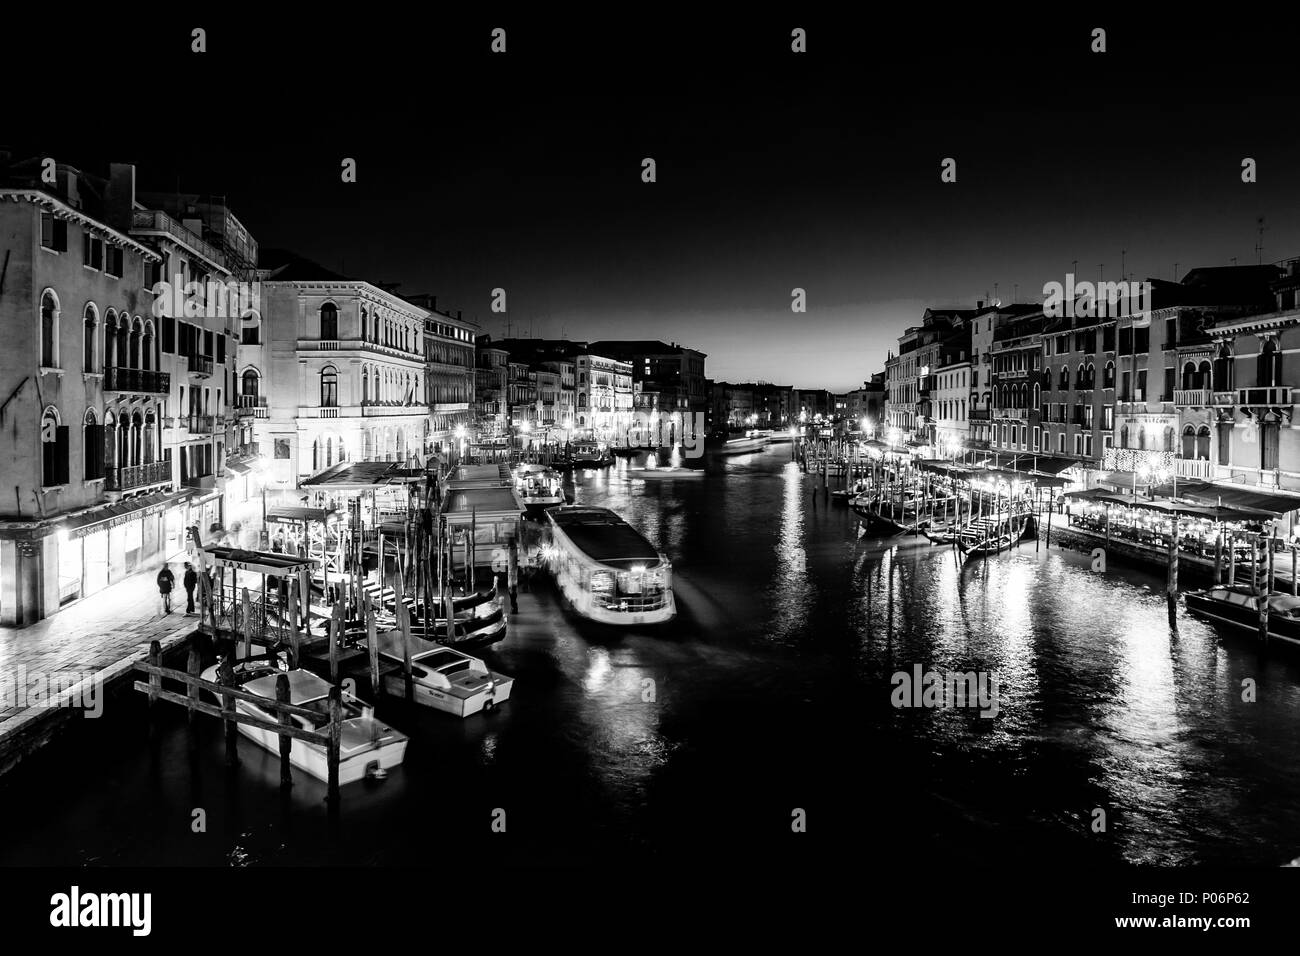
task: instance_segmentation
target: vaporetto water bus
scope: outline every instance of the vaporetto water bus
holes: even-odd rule
[[[552,539],[543,554],[565,599],[579,615],[604,623],[636,625],[668,622],[675,617],[671,563],[648,540],[610,509],[579,506],[562,506],[546,511]]]

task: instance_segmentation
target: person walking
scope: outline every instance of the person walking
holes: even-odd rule
[[[198,576],[190,562],[185,562],[184,566],[185,570],[183,577],[183,584],[187,597],[187,605],[186,614],[191,615],[195,614],[194,596],[194,592],[197,585]]]
[[[164,563],[157,576],[156,580],[162,601],[163,614],[171,614],[171,592],[174,588],[175,578],[168,564]]]

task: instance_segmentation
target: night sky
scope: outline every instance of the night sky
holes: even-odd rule
[[[38,50],[6,49],[6,90],[0,144],[90,168],[110,160],[137,162],[139,188],[222,194],[264,247],[286,247],[361,279],[401,283],[398,293],[428,292],[503,336],[506,318],[490,312],[491,289],[506,288],[514,334],[576,338],[657,337],[703,349],[711,377],[846,390],[882,368],[886,351],[927,306],[973,306],[977,299],[1038,300],[1044,283],[1076,268],[1081,278],[1120,278],[1121,249],[1131,277],[1171,278],[1195,266],[1256,262],[1257,217],[1265,217],[1264,262],[1300,254],[1300,127],[1293,74],[1295,22],[1270,16],[1253,25],[1196,23],[1191,12],[1165,15],[1169,23],[1137,23],[1126,10],[1052,18],[1005,13],[958,21],[927,9],[909,22],[766,13],[722,19],[631,6],[602,20],[485,14],[472,19],[398,17],[296,24],[202,16],[192,22],[81,23],[55,40],[60,69],[44,70]],[[189,53],[189,28],[207,26],[209,53]],[[1107,27],[1108,53],[1089,53],[1092,27]],[[790,29],[808,29],[808,54],[790,53]],[[488,52],[493,26],[507,29],[507,54]],[[1241,159],[1258,160],[1259,182],[1241,183]],[[940,183],[942,158],[957,159],[957,184]],[[344,156],[358,161],[358,183],[339,181]],[[808,314],[791,314],[790,293],[807,289]],[[642,158],[657,160],[658,183],[641,182]]]

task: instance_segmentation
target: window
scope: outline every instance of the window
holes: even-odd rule
[[[327,303],[320,308],[320,339],[325,340],[336,340],[338,336],[338,311],[336,306],[331,303]]]
[[[241,330],[241,344],[252,345],[260,344],[260,323],[254,318],[244,318]]]
[[[176,350],[176,324],[175,319],[169,316],[162,317],[162,351],[166,354],[175,354]]]
[[[1219,422],[1217,426],[1218,434],[1218,464],[1222,466],[1230,465],[1231,438],[1233,427],[1233,422]]]
[[[85,416],[83,428],[83,478],[87,481],[104,478],[104,427],[97,423],[94,411],[88,409]]]
[[[256,397],[259,391],[259,378],[257,372],[252,369],[248,369],[243,373],[241,381],[241,394],[245,396]]]
[[[69,482],[68,459],[68,428],[60,424],[57,410],[51,406],[46,408],[42,417],[40,437],[42,448],[42,486],[47,487],[65,485]]]
[[[83,264],[91,269],[99,270],[103,268],[104,252],[104,241],[87,231],[83,235]]]
[[[67,251],[67,221],[57,218],[51,213],[41,213],[41,246],[49,251],[62,252]]]
[[[53,292],[47,290],[42,296],[40,313],[41,329],[41,366],[48,368],[58,368],[58,328],[59,312],[58,303]]]
[[[118,278],[122,277],[123,267],[123,251],[120,247],[112,246],[106,250],[105,270],[105,274],[111,277]]]
[[[321,399],[320,403],[322,407],[336,407],[338,403],[338,379],[337,370],[332,366],[327,366],[321,371]]]
[[[88,303],[84,311],[83,328],[83,371],[89,373],[95,372],[95,349],[97,334],[97,318],[94,305]]]

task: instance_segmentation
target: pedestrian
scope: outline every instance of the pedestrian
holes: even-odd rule
[[[163,614],[171,614],[171,592],[174,588],[175,578],[168,564],[164,563],[157,576],[156,581],[162,602]]]
[[[198,576],[190,562],[185,562],[184,565],[183,585],[187,596],[187,605],[186,614],[191,615],[195,614],[194,594],[198,579]]]

